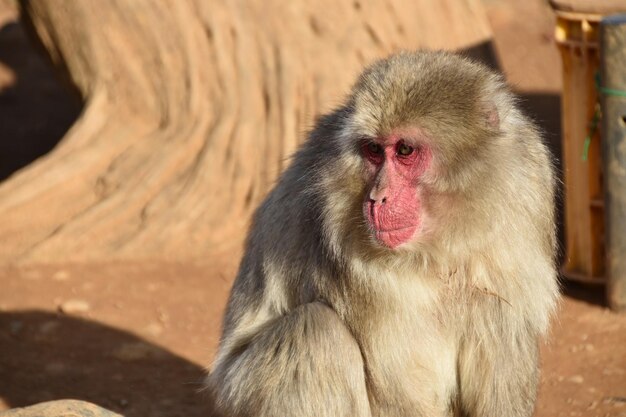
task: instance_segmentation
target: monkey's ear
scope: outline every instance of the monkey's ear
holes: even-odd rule
[[[482,112],[489,128],[496,130],[499,130],[500,126],[500,118],[497,106],[494,101],[490,101],[483,103]]]

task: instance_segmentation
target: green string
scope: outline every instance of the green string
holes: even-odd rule
[[[598,128],[598,124],[601,117],[601,111],[599,102],[596,102],[593,116],[589,126],[588,134],[585,138],[583,148],[582,160],[587,162],[588,154],[592,138],[596,133]],[[626,98],[626,91],[608,88],[601,85],[601,80],[600,73],[596,72],[594,77],[596,90],[600,93],[609,96],[623,97]]]
[[[622,97],[626,97],[626,91],[616,90],[618,89],[613,89],[601,86],[601,80],[600,73],[596,71],[595,76],[595,81],[596,89],[601,93],[605,95],[612,96]]]
[[[583,149],[582,160],[586,162],[588,158],[588,154],[592,138],[596,134],[599,121],[600,120],[601,112],[600,106],[598,102],[596,102],[595,107],[594,113],[591,121],[589,125],[589,131],[587,136],[585,137]]]

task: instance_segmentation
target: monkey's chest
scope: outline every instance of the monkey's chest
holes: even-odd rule
[[[430,415],[435,412],[439,415],[444,415],[456,390],[456,372],[457,344],[448,333],[438,314],[433,311],[410,311],[398,316],[378,317],[376,323],[369,328],[369,334],[363,334],[359,341],[362,348],[366,368],[367,384],[374,416],[396,415],[401,416]]]

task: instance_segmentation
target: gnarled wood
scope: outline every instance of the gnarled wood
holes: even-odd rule
[[[238,246],[253,209],[273,182],[316,115],[330,109],[339,102],[364,64],[397,50],[423,47],[457,49],[487,41],[490,34],[480,0],[383,0],[374,2],[323,0],[319,2],[250,0],[210,2],[197,0],[112,0],[105,2],[93,0],[21,0],[23,16],[58,67],[65,71],[84,99],[84,113],[55,150],[0,185],[0,261],[79,261],[116,258],[194,258]]]

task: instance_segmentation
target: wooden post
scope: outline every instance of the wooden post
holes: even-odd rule
[[[601,175],[600,146],[601,141],[599,130],[595,132],[588,148],[587,159],[582,157],[587,137],[590,133],[589,124],[593,117],[597,101],[597,93],[594,83],[594,77],[599,69],[599,24],[603,15],[556,10],[557,23],[555,31],[555,38],[561,54],[563,69],[563,91],[561,99],[562,111],[562,146],[565,217],[565,258],[561,271],[566,278],[591,283],[604,283],[606,279],[605,262],[604,217],[603,191]]]
[[[607,294],[610,307],[615,310],[626,311],[626,13],[607,17],[601,21],[600,41],[601,47],[601,84],[599,88],[602,109],[603,161],[605,184],[605,197],[607,240],[607,267],[608,279]]]

